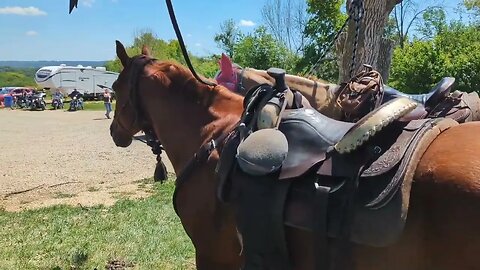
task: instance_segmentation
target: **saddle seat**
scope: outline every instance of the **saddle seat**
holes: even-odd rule
[[[301,175],[318,163],[325,160],[328,151],[331,151],[333,146],[341,140],[355,125],[355,123],[344,122],[335,120],[327,117],[319,113],[313,109],[305,108],[293,110],[285,110],[279,129],[287,137],[288,143],[288,153],[281,170],[280,179],[294,178]]]
[[[279,126],[279,130],[284,134],[288,142],[288,153],[282,165],[279,179],[286,179],[299,177],[311,169],[311,168],[327,159],[329,153],[346,154],[356,150],[366,144],[372,144],[371,140],[374,135],[381,130],[388,127],[392,122],[413,109],[416,104],[405,98],[400,98],[389,102],[376,109],[356,123],[345,122],[336,120],[328,117],[310,108],[303,108],[291,110],[285,110],[282,116],[282,120]]]
[[[452,89],[455,82],[455,78],[451,77],[444,77],[429,93],[423,94],[406,94],[386,85],[384,87],[385,94],[384,96],[384,100],[387,101],[393,98],[400,97],[406,97],[411,99],[423,105],[427,111],[433,108],[445,98],[449,95]]]

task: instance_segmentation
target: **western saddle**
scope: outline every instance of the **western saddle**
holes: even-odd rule
[[[271,68],[267,71],[275,80],[275,86],[262,85],[249,91],[244,100],[244,112],[238,126],[226,139],[216,171],[219,182],[217,193],[219,200],[235,204],[238,229],[241,234],[245,259],[243,269],[291,269],[285,236],[284,225],[312,232],[315,239],[316,269],[345,269],[351,242],[359,244],[381,247],[394,243],[403,231],[409,204],[410,189],[416,167],[421,157],[436,136],[458,122],[450,118],[438,118],[434,112],[440,99],[448,99],[453,80],[446,77],[430,94],[407,97],[389,88],[383,94],[383,84],[377,72],[367,69],[344,86],[339,96],[339,104],[347,104],[360,110],[355,116],[360,120],[353,122],[337,121],[301,104],[302,96],[297,92],[291,91],[285,83],[283,70]],[[414,120],[406,118],[421,102],[428,114],[416,115]],[[386,103],[383,98],[390,95]]]

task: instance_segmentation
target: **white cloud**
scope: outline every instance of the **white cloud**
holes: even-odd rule
[[[88,7],[92,7],[95,2],[95,0],[82,0],[81,2],[84,6]]]
[[[28,30],[25,34],[28,36],[34,36],[38,35],[38,32],[31,30],[29,32]]]
[[[203,45],[200,43],[195,43],[196,48],[197,47],[201,47]]]
[[[240,21],[240,26],[244,26],[251,27],[256,25],[253,21],[249,20],[245,20],[243,19],[241,20]]]
[[[0,14],[8,14],[17,15],[30,16],[34,16],[47,15],[47,13],[43,11],[38,8],[32,6],[28,7],[23,7],[15,6],[13,7],[8,7],[0,8]]]

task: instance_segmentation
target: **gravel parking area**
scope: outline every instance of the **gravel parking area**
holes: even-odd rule
[[[148,146],[134,140],[131,146],[127,148],[116,147],[109,134],[109,127],[111,120],[105,118],[102,111],[87,111],[69,112],[61,110],[31,111],[0,109],[0,209],[15,211],[58,204],[66,204],[88,206],[99,204],[112,205],[118,198],[147,196],[149,192],[148,186],[142,179],[152,177],[155,169],[155,157]],[[165,155],[163,159],[169,172],[173,172],[172,166]]]

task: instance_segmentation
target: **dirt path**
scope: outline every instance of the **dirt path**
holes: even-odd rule
[[[88,206],[98,204],[112,205],[120,197],[142,197],[149,193],[141,179],[152,177],[155,167],[155,158],[149,147],[135,140],[129,148],[120,148],[115,146],[109,134],[110,120],[105,119],[102,111],[81,111],[77,112],[55,111],[38,111],[34,112],[18,110],[0,109],[0,207],[8,211],[16,211],[64,203],[74,205]],[[173,172],[170,162],[164,157],[169,172]]]

